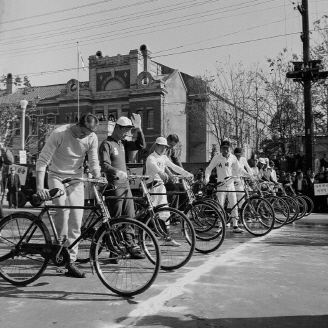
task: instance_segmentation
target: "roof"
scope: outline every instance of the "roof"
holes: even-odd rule
[[[50,99],[55,98],[55,97],[60,95],[62,88],[63,90],[66,86],[66,82],[65,84],[42,86],[33,87],[34,90],[33,90],[26,94],[24,94],[24,88],[18,88],[13,94],[9,95],[1,96],[1,93],[0,96],[0,103],[3,104],[15,103],[19,103],[20,100],[25,99],[28,101],[33,101],[37,96],[42,100]]]

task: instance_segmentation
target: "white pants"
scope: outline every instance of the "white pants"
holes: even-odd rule
[[[65,246],[70,246],[80,235],[82,233],[80,232],[83,214],[83,209],[66,209],[56,209],[56,212],[54,216],[54,221],[58,236],[60,240],[66,235],[67,239]],[[66,189],[66,193],[62,196],[58,198],[54,199],[54,204],[58,206],[84,206],[84,183],[77,183],[72,185]],[[64,186],[60,181],[66,177],[49,176],[48,182],[49,184],[49,189],[58,188],[63,190]],[[70,261],[74,262],[76,259],[78,251],[78,244],[72,249],[70,251]]]
[[[241,208],[244,202],[244,198],[242,201],[239,200],[245,195],[244,190],[244,188],[240,179],[236,179],[234,185],[234,187],[236,191],[237,200],[240,201],[238,204],[239,208]],[[237,192],[239,191],[243,191],[244,192]]]
[[[151,199],[154,207],[158,205],[165,204],[167,204],[167,195],[151,195]],[[154,188],[150,189],[150,193],[166,193],[166,189],[163,183],[160,185]],[[160,212],[159,215],[160,215],[160,219],[166,221],[170,214],[169,212]]]
[[[238,226],[237,220],[239,215],[238,214],[238,207],[233,207],[236,205],[237,201],[236,192],[232,192],[230,191],[235,191],[234,185],[232,183],[231,185],[218,187],[217,190],[218,191],[216,194],[218,200],[221,206],[224,208],[224,204],[226,199],[226,197],[228,197],[229,205],[228,203],[228,208],[233,208],[231,215],[233,219],[233,226]]]

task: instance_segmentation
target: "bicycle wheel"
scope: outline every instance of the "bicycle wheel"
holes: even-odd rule
[[[286,224],[290,224],[296,220],[299,214],[299,206],[297,202],[291,197],[287,195],[283,195],[281,196],[280,196],[287,204],[289,207],[290,214],[289,218],[286,223]]]
[[[108,223],[102,225],[97,231],[92,244],[90,253],[93,264],[97,274],[101,281],[107,288],[116,293],[123,296],[132,296],[143,292],[149,288],[155,280],[159,272],[161,259],[160,249],[154,235],[150,229],[142,223],[133,219],[124,218],[113,219]],[[128,251],[131,246],[125,236],[125,232],[133,226],[134,231],[134,247],[140,247],[142,252],[144,242],[141,237],[145,238],[152,243],[151,260],[146,256],[142,259],[133,259]],[[118,264],[112,264],[109,257],[118,259]]]
[[[307,212],[307,204],[305,200],[302,197],[298,196],[293,196],[293,198],[297,203],[299,207],[299,213],[296,219],[297,220],[299,220],[305,216]]]
[[[196,237],[195,236],[195,231],[191,222],[183,213],[175,208],[167,207],[154,208],[155,218],[148,215],[144,222],[147,226],[151,228],[158,240],[161,252],[161,268],[164,270],[172,270],[177,269],[185,265],[191,258],[195,248]],[[148,257],[147,244],[146,238],[142,238],[145,242],[145,252]]]
[[[82,221],[81,229],[81,233],[82,237],[79,243],[78,248],[78,253],[77,257],[76,262],[83,263],[87,263],[90,259],[90,251],[92,240],[93,237],[97,229],[101,224],[101,221],[91,228],[92,224],[99,218],[99,214],[94,210],[84,210]],[[89,230],[87,231],[88,228],[90,228]]]
[[[225,220],[216,206],[211,203],[204,201],[198,200],[200,201],[196,201],[185,209],[185,214],[190,220],[194,226],[196,234],[196,243],[195,248],[198,252],[205,253],[209,253],[214,251],[218,249],[222,244],[225,238],[226,226]]]
[[[305,195],[300,195],[301,198],[306,201],[307,205],[307,211],[305,215],[306,216],[310,215],[313,212],[314,208],[314,204],[311,198]]]
[[[289,218],[290,213],[288,204],[281,198],[277,196],[268,194],[270,195],[265,195],[265,199],[269,201],[273,208],[275,213],[275,223],[273,229],[276,229],[281,227],[286,224]]]
[[[263,236],[270,232],[273,228],[275,222],[275,218],[274,211],[269,201],[265,200],[265,199],[258,196],[253,196],[252,198],[246,199],[242,207],[241,212],[241,219],[244,226],[246,230],[250,233],[255,236]]]
[[[51,239],[50,234],[45,224],[34,215],[26,212],[19,212],[8,216],[0,221],[0,275],[7,281],[15,285],[22,286],[32,283],[39,278],[46,268],[49,261],[40,255],[37,250],[28,247],[34,244],[51,244]],[[23,241],[21,239],[27,231],[27,234]]]

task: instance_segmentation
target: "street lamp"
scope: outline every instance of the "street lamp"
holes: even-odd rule
[[[28,101],[24,99],[20,101],[20,105],[22,110],[22,114],[21,131],[21,150],[24,150],[25,148],[25,116],[26,110],[28,103]]]

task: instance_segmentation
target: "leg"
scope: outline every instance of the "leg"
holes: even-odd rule
[[[11,208],[13,204],[12,205],[13,201],[12,199],[13,197],[12,193],[8,188],[8,192],[7,195],[9,208]]]
[[[238,220],[239,216],[238,211],[238,207],[236,206],[237,202],[237,197],[236,192],[232,192],[230,191],[235,191],[235,189],[234,185],[232,185],[228,187],[228,189],[230,192],[228,193],[228,197],[229,203],[232,209],[231,216],[232,216],[234,232],[238,232],[239,233],[244,231],[238,227]]]
[[[13,194],[13,202],[14,208],[17,208],[18,206],[18,191],[15,191]]]

